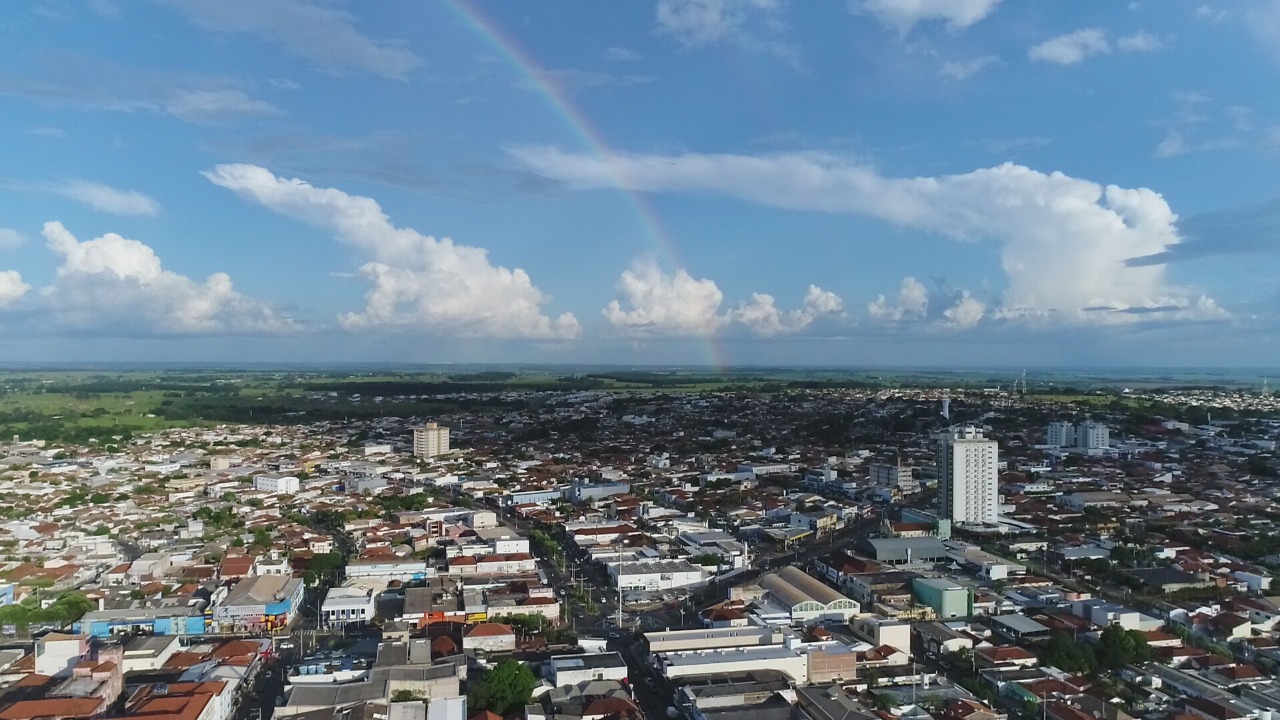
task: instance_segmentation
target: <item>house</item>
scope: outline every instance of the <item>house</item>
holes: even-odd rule
[[[476,650],[488,653],[513,652],[516,648],[516,639],[513,629],[510,625],[494,623],[479,623],[470,627],[465,633],[463,639],[463,650]]]

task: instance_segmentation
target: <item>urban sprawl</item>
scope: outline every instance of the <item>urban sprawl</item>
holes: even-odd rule
[[[1118,392],[1091,404],[1002,391],[815,389],[780,392],[525,392],[426,417],[184,428],[70,444],[18,436],[0,443],[0,720],[262,720],[273,717],[319,720],[618,720],[648,717],[693,720],[1271,720],[1280,707],[1280,565],[1276,401],[1270,394],[1205,390]],[[1186,412],[1176,416],[1138,411],[1152,400]]]

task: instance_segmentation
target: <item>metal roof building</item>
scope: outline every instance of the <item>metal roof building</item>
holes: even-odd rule
[[[895,565],[942,562],[948,560],[948,549],[937,537],[917,537],[913,538],[872,538],[860,542],[860,549],[878,562]]]
[[[777,571],[764,575],[758,583],[777,604],[790,610],[792,622],[808,622],[826,619],[846,620],[860,611],[858,603],[794,566],[787,566]]]

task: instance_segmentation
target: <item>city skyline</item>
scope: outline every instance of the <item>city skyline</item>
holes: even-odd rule
[[[33,0],[0,23],[13,60],[0,74],[0,148],[8,159],[0,181],[0,361],[561,363],[840,366],[1267,366],[1274,357],[1280,294],[1275,278],[1280,100],[1260,90],[1280,69],[1280,2],[1046,2],[875,0],[804,4],[779,0],[664,0],[615,6],[553,2],[520,12],[495,2],[388,3]]]

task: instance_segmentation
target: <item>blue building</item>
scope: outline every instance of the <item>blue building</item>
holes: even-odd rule
[[[182,599],[149,602],[146,606],[117,609],[91,611],[73,624],[73,632],[102,638],[117,635],[140,633],[163,636],[184,635],[203,635],[206,631],[206,620],[202,607],[189,605]]]

